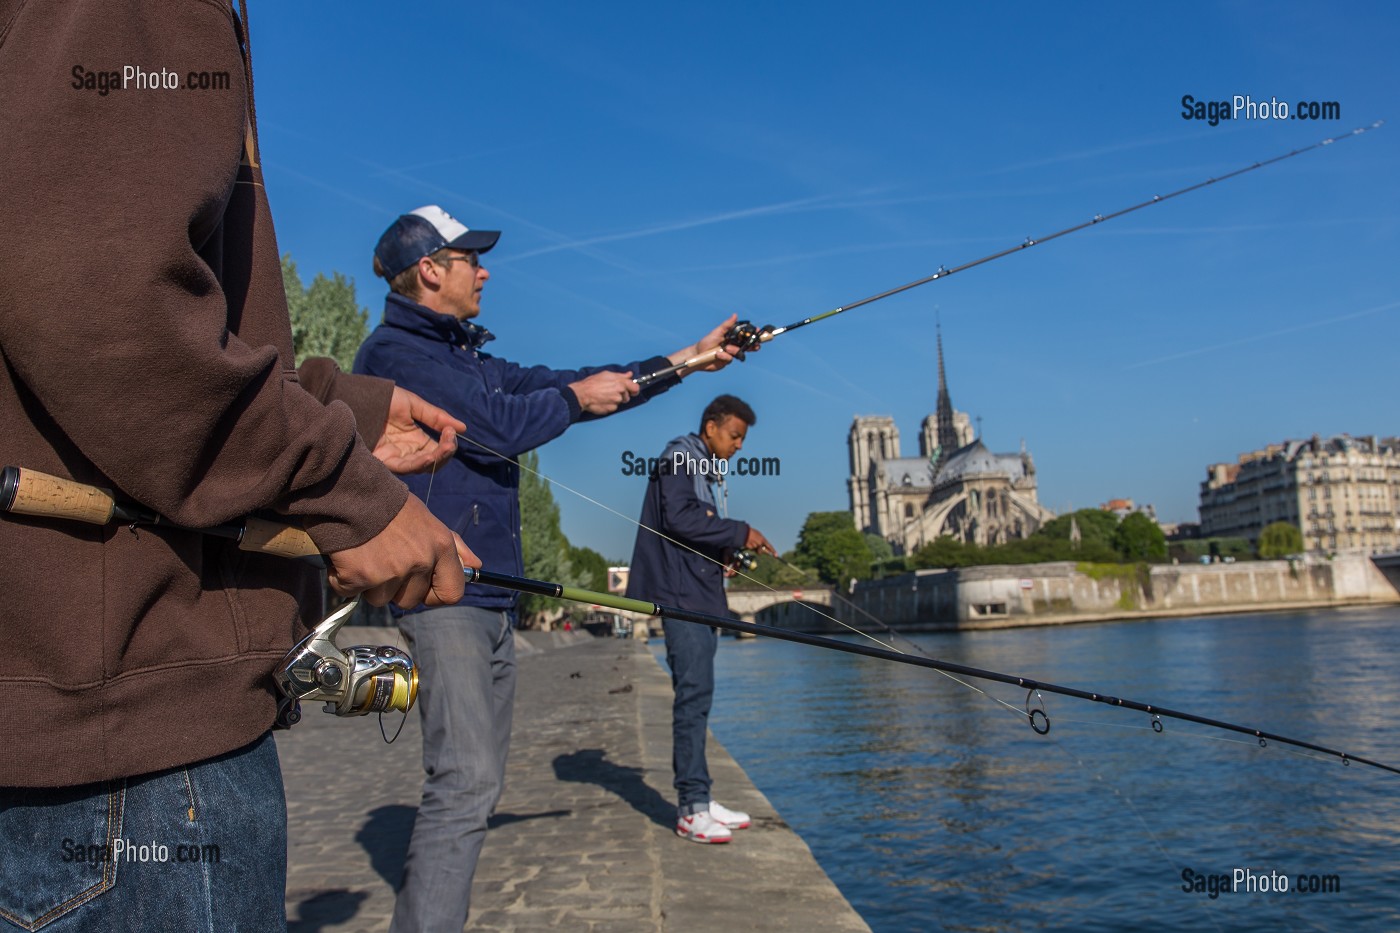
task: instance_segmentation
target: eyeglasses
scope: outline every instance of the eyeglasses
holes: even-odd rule
[[[449,265],[454,261],[464,261],[468,262],[473,270],[480,270],[480,260],[477,252],[473,251],[462,255],[454,254],[441,257],[435,261],[445,265]]]

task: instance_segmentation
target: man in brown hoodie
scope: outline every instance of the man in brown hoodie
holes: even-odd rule
[[[301,523],[328,558],[332,586],[379,604],[455,603],[462,593],[461,562],[475,559],[358,440],[351,407],[321,402],[297,382],[278,254],[260,170],[245,36],[228,0],[0,0],[0,462],[105,486],[189,528],[208,527],[259,510]],[[0,624],[5,662],[0,668],[0,925],[31,929],[272,930],[284,928],[286,818],[271,726],[277,708],[270,672],[320,609],[317,574],[297,563],[240,551],[229,542],[170,528],[139,531],[19,518],[0,520]],[[405,430],[412,403],[388,388],[322,369],[314,386],[320,398],[353,397],[369,423]],[[190,75],[228,75],[227,85],[200,91]]]

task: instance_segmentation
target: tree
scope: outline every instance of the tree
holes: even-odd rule
[[[520,457],[521,471],[519,494],[524,575],[530,578],[577,586],[585,585],[587,574],[575,569],[570,545],[560,526],[560,512],[546,481],[538,475],[538,453],[530,451]],[[547,597],[527,595],[521,598],[519,608],[522,619],[554,612],[561,606],[558,601]]]
[[[1111,512],[1099,509],[1086,508],[1069,514],[1059,516],[1043,525],[1037,533],[1043,536],[1066,540],[1070,539],[1071,518],[1077,523],[1080,531],[1082,548],[1097,545],[1111,547],[1113,534],[1119,523],[1117,516]]]
[[[368,312],[357,304],[354,282],[336,271],[330,280],[318,272],[309,288],[304,288],[294,262],[288,253],[282,257],[282,270],[292,328],[293,344],[296,364],[300,365],[308,356],[321,356],[333,358],[344,371],[352,369],[355,354],[368,335]]]
[[[571,546],[569,552],[571,566],[582,582],[579,584],[594,591],[607,592],[609,562],[598,552],[586,547],[575,547]]]
[[[853,577],[860,578],[869,576],[871,561],[870,550],[862,534],[855,527],[851,512],[815,512],[809,514],[800,533],[795,553],[796,563],[812,568],[823,582],[843,586]]]
[[[893,547],[887,539],[880,535],[868,532],[863,535],[871,555],[872,562],[880,562],[887,561],[894,557]]]
[[[1112,538],[1114,548],[1125,561],[1164,561],[1168,555],[1165,536],[1158,524],[1147,516],[1137,511],[1126,516],[1114,531]]]
[[[974,546],[966,545],[952,536],[944,535],[924,545],[913,556],[912,561],[915,569],[924,569],[937,568],[948,569],[966,566],[978,562],[975,553],[978,549]]]
[[[1259,557],[1266,560],[1283,558],[1292,555],[1302,553],[1304,546],[1303,536],[1299,528],[1287,522],[1279,521],[1266,526],[1259,535],[1258,548]]]
[[[729,579],[728,586],[732,589],[750,589],[798,587],[816,582],[814,571],[805,571],[786,564],[766,554],[760,554],[757,559],[757,567],[752,570],[741,570],[743,576],[737,575]],[[782,556],[789,564],[793,564],[796,552],[790,551]]]
[[[1073,513],[1059,516],[1042,526],[1034,535],[1070,542],[1071,520],[1079,527],[1081,539],[1079,546],[1068,551],[1066,559],[1095,562],[1117,562],[1118,554],[1113,542],[1113,536],[1119,524],[1117,516],[1111,512],[1098,509],[1082,509]]]

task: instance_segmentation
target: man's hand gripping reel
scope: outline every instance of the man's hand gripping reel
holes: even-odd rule
[[[728,331],[723,339],[721,347],[733,346],[738,348],[734,358],[742,362],[747,352],[758,348],[761,344],[770,340],[776,335],[777,331],[772,325],[759,327],[748,321],[738,321]],[[676,373],[699,368],[715,361],[721,348],[717,347],[682,362],[636,377],[633,381],[644,387],[657,380]]]
[[[415,703],[418,687],[418,671],[411,658],[402,650],[389,646],[355,645],[342,651],[335,641],[335,636],[359,604],[356,599],[330,615],[284,658],[274,675],[274,681],[283,698],[279,704],[278,725],[287,728],[301,720],[300,701],[325,701],[324,711],[341,716],[356,716],[388,711],[408,712]]]
[[[745,359],[745,352],[758,348],[762,343],[771,338],[771,333],[775,328],[771,325],[767,325],[761,328],[748,321],[738,321],[728,332],[724,339],[724,346],[732,345],[738,347],[739,351],[734,357],[741,362]]]

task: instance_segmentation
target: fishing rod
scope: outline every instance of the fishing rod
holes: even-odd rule
[[[1050,731],[1050,719],[1043,707],[1029,708],[1030,697],[1039,691],[1152,714],[1154,731],[1162,733],[1161,716],[1255,737],[1263,748],[1271,741],[1336,757],[1345,765],[1356,762],[1400,775],[1400,768],[1331,748],[1253,728],[1156,705],[969,666],[925,656],[916,656],[801,632],[658,604],[653,602],[507,574],[464,567],[467,582],[529,594],[598,605],[648,616],[692,622],[735,632],[747,633],[865,656],[1018,687],[1028,691],[1026,715],[1032,730],[1043,736]]]
[[[1028,237],[1022,243],[950,268],[943,266],[930,275],[782,327],[766,326],[760,328],[748,321],[738,321],[727,333],[721,346],[737,346],[741,354],[754,349],[780,335],[851,310],[855,309],[972,268],[1177,197],[1332,144],[1342,139],[1358,136],[1381,126],[1385,122],[1381,119],[1368,126],[1359,127],[1341,136],[1324,139],[1312,144],[1191,185],[1108,214],[1095,214],[1091,219],[1039,237]],[[671,366],[636,377],[633,382],[641,386],[680,371],[705,366],[715,360],[721,348],[716,348]]]
[[[465,581],[529,594],[603,606],[654,617],[675,619],[783,640],[1015,686],[1028,691],[1024,710],[1032,730],[1043,736],[1050,731],[1050,719],[1043,707],[1030,708],[1031,696],[1048,693],[1149,713],[1156,732],[1162,732],[1162,716],[1255,737],[1262,747],[1271,741],[1336,757],[1346,766],[1353,761],[1400,775],[1400,768],[1306,741],[1156,705],[921,656],[738,620],[572,586],[464,567]],[[329,616],[285,657],[273,678],[287,702],[278,719],[288,726],[300,720],[299,700],[325,700],[326,710],[345,717],[389,710],[408,712],[416,698],[419,677],[411,659],[397,648],[364,646],[341,649],[333,638],[353,612],[354,602]],[[109,490],[8,465],[0,471],[0,513],[65,518],[98,525],[141,524],[202,531],[238,540],[241,548],[288,557],[315,557],[320,552],[304,530],[265,519],[248,519],[210,529],[185,529],[142,507],[118,502]],[[260,529],[259,535],[277,542],[274,550],[248,537],[250,522]]]
[[[1263,748],[1270,740],[1340,758],[1344,765],[1356,761],[1400,775],[1400,769],[1344,752],[1263,731],[1153,705],[946,662],[933,657],[873,615],[841,597],[833,587],[832,596],[873,620],[883,629],[913,645],[922,657],[909,655],[805,601],[799,604],[833,623],[873,642],[876,648],[760,624],[751,623],[563,585],[504,574],[464,569],[468,583],[476,582],[523,593],[592,604],[659,617],[707,624],[729,631],[759,635],[933,669],[976,691],[986,692],[957,678],[956,674],[1027,688],[1023,711],[996,697],[990,698],[1018,713],[1024,712],[1033,730],[1042,735],[1049,732],[1049,716],[1042,706],[1032,710],[1029,700],[1040,691],[1093,701],[1149,713],[1154,732],[1163,732],[1162,716],[1253,736]],[[673,544],[749,579],[776,593],[775,589],[742,572],[756,564],[757,555],[749,549],[738,549],[726,565],[681,542],[622,513],[576,489],[521,464],[521,468]],[[489,454],[517,462],[466,435],[464,439]],[[802,574],[808,572],[774,555],[777,560]]]
[[[340,716],[356,716],[393,711],[409,712],[416,700],[419,682],[418,671],[408,654],[397,647],[362,645],[342,647],[335,642],[338,632],[347,623],[359,602],[356,598],[327,617],[285,656],[273,674],[280,695],[276,724],[286,729],[301,720],[300,701],[324,701],[324,711]],[[0,468],[0,513],[73,520],[100,526],[114,524],[168,528],[202,533],[233,540],[242,550],[290,558],[320,558],[319,548],[303,529],[280,522],[249,516],[232,523],[193,529],[177,525],[147,507],[118,500],[110,490],[14,466]]]

